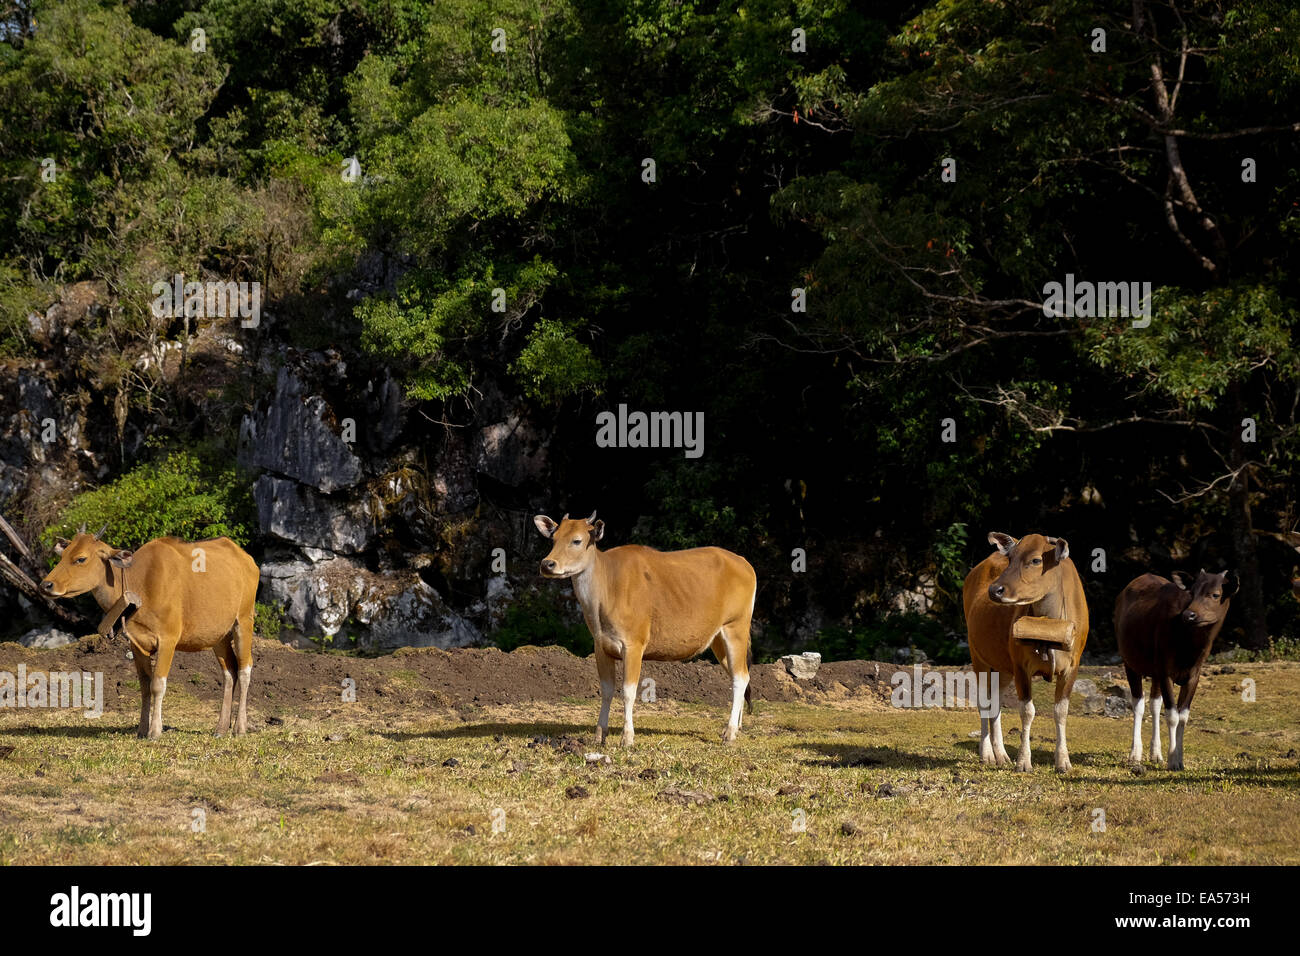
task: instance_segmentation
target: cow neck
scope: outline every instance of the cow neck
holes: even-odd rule
[[[113,567],[109,562],[105,561],[106,572],[104,582],[94,588],[91,593],[102,610],[107,610],[114,605],[124,592],[125,588],[124,577],[124,571]]]
[[[1063,565],[1060,565],[1058,573],[1058,585],[1055,592],[1047,594],[1031,607],[1031,615],[1063,620],[1067,618],[1067,612],[1064,591],[1064,580]]]
[[[599,579],[600,553],[597,549],[596,554],[588,568],[579,574],[572,576],[574,592],[580,604],[585,607],[593,602],[596,585]]]

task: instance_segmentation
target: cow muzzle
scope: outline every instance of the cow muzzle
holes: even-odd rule
[[[1009,595],[1005,586],[995,582],[988,587],[988,594],[990,599],[996,603],[1003,604],[1015,604],[1019,602],[1013,597]]]

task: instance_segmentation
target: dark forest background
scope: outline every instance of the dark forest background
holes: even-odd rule
[[[232,534],[258,556],[310,542],[278,532],[251,492],[259,463],[240,451],[240,429],[297,368],[340,419],[382,380],[401,388],[392,434],[372,441],[362,412],[357,450],[375,505],[363,515],[374,535],[354,553],[370,574],[414,572],[491,641],[560,640],[574,619],[534,571],[546,545],[527,530],[531,513],[601,512],[607,544],[723,545],[748,557],[760,573],[758,649],[864,656],[914,644],[938,659],[962,660],[960,582],[994,530],[1064,536],[1087,584],[1097,650],[1113,646],[1109,611],[1120,588],[1141,571],[1235,567],[1244,580],[1223,638],[1257,650],[1297,636],[1300,415],[1300,11],[1288,0],[1237,2],[690,2],[686,0],[214,0],[207,2],[9,2],[0,3],[0,359],[5,375],[0,508],[42,566],[54,534],[103,518],[122,547],[156,534]],[[261,326],[154,317],[151,285],[174,275],[262,283]],[[596,447],[594,417],[618,407],[705,413],[705,455]],[[1094,282],[1151,282],[1152,325],[1136,330],[1127,317],[1045,318],[1043,286],[1068,274]],[[498,467],[480,451],[448,478],[466,437],[499,420],[530,436],[530,468]],[[482,613],[493,547],[508,551],[509,600]],[[41,401],[59,423],[59,442],[40,440]],[[10,617],[30,623],[45,611],[22,602]]]

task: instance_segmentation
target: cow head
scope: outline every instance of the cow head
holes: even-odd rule
[[[1227,570],[1214,575],[1201,569],[1195,578],[1186,572],[1176,571],[1171,576],[1175,584],[1190,595],[1190,601],[1181,613],[1182,619],[1190,625],[1207,626],[1218,622],[1227,612],[1230,600],[1239,588],[1239,580],[1235,572]]]
[[[1009,535],[993,532],[988,535],[989,543],[1009,559],[1008,566],[988,588],[989,597],[995,603],[1007,605],[1027,605],[1036,603],[1060,589],[1061,564],[1070,556],[1066,539],[1031,534],[1017,540]]]
[[[110,564],[120,569],[130,564],[131,552],[114,549],[99,537],[106,531],[106,526],[94,535],[86,533],[84,527],[71,540],[57,539],[55,550],[61,559],[40,584],[41,590],[49,596],[58,598],[79,596],[104,584],[111,578]]]
[[[596,511],[584,519],[570,519],[567,514],[557,523],[544,514],[535,516],[534,523],[541,534],[554,542],[552,550],[540,564],[540,575],[550,578],[566,578],[580,574],[589,568],[595,559],[596,550],[594,546],[603,536],[605,522],[596,520]]]

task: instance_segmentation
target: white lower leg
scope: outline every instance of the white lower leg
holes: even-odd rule
[[[998,764],[1005,764],[1010,763],[1010,758],[1005,749],[1002,721],[1002,717],[999,701],[998,709],[991,723],[991,734],[995,759]]]
[[[1162,761],[1163,757],[1161,737],[1162,733],[1161,720],[1161,713],[1163,701],[1159,694],[1155,694],[1151,699],[1150,703],[1153,723],[1152,739],[1150,747],[1150,758],[1154,761]]]
[[[1177,732],[1177,739],[1175,744],[1172,734],[1170,746],[1171,764],[1176,759],[1178,768],[1182,769],[1184,762],[1184,738],[1189,716],[1189,709],[1185,708],[1176,712],[1178,717]]]
[[[739,731],[745,691],[748,685],[748,677],[733,676],[732,680],[733,694],[733,702],[729,722],[723,737],[728,742],[735,740]]]
[[[1142,759],[1142,726],[1145,710],[1145,698],[1140,693],[1132,697],[1133,717],[1132,740],[1130,759],[1132,763],[1140,763]]]
[[[625,715],[622,742],[623,746],[630,746],[634,743],[633,712],[634,704],[638,688],[636,683],[624,683],[623,690]]]
[[[1182,757],[1181,750],[1178,744],[1178,730],[1180,719],[1178,711],[1172,707],[1166,711],[1166,721],[1168,728],[1170,743],[1170,753],[1167,768],[1173,770],[1182,769]]]
[[[160,737],[163,731],[162,712],[162,707],[166,689],[167,677],[154,677],[151,685],[152,697],[152,709],[150,721],[149,738],[155,738]]]
[[[607,735],[608,722],[611,705],[615,690],[615,684],[614,679],[601,680],[601,704],[598,722],[597,743],[603,743]]]
[[[251,664],[240,668],[238,681],[240,696],[236,731],[237,735],[247,733],[247,716],[246,712],[248,691],[251,678]]]
[[[1055,759],[1057,772],[1068,772],[1071,768],[1066,737],[1066,729],[1069,707],[1069,699],[1067,697],[1055,702],[1053,710],[1056,728],[1056,740]]]
[[[1031,769],[1031,753],[1030,748],[1031,728],[1035,713],[1035,709],[1032,698],[1020,701],[1021,729],[1022,740],[1017,762],[1017,769],[1021,771],[1027,771]]]

